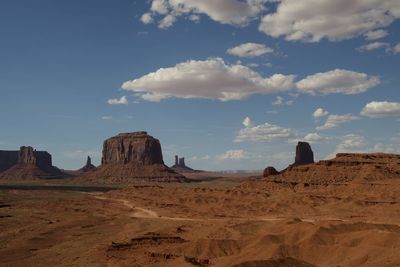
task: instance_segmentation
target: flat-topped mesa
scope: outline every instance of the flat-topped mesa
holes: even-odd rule
[[[119,134],[104,141],[102,159],[102,165],[113,164],[124,165],[122,164],[141,165],[164,164],[162,154],[160,142],[156,139],[149,135],[144,131],[139,132],[127,133]]]
[[[43,170],[49,170],[53,168],[52,163],[52,158],[50,154],[46,151],[37,151],[32,148],[33,147],[27,146],[22,146],[19,151],[18,160],[18,164],[27,165],[34,165],[38,167]]]
[[[21,146],[19,151],[0,151],[0,171],[3,171],[0,178],[25,179],[50,178],[62,178],[66,175],[60,171],[60,170],[52,165],[52,158],[50,154],[46,151],[35,151],[32,147],[28,146]]]
[[[184,182],[188,181],[184,176],[175,172],[171,169],[164,165],[161,147],[159,140],[149,135],[144,131],[139,132],[125,133],[119,134],[104,141],[102,155],[102,164],[92,171],[81,174],[80,179],[99,182],[110,183],[134,183],[142,181],[171,182]]]
[[[314,163],[314,157],[313,152],[309,143],[305,142],[298,142],[296,149],[295,161],[293,165],[302,165]]]

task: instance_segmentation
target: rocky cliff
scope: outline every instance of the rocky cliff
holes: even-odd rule
[[[175,164],[172,166],[171,167],[172,169],[178,172],[200,172],[202,171],[195,170],[187,166],[186,166],[185,162],[185,158],[183,157],[179,158],[178,155],[175,155]]]
[[[347,183],[354,182],[361,183],[391,179],[400,178],[400,155],[393,154],[377,153],[361,154],[363,153],[338,153],[335,158],[328,160],[322,160],[313,164],[294,166],[290,167],[279,175],[273,178],[274,180],[284,182],[311,184],[324,184]]]
[[[0,178],[5,179],[21,179],[28,180],[42,178],[46,179],[57,178],[61,178],[65,176],[60,170],[52,165],[52,160],[51,156],[48,152],[44,151],[35,151],[32,147],[28,146],[22,146],[19,151],[0,151],[0,166],[7,166],[7,168],[3,168],[3,172],[0,174]]]
[[[314,157],[313,152],[309,143],[305,142],[298,142],[298,143],[296,147],[296,152],[294,165],[302,165],[314,163]]]
[[[102,164],[95,170],[81,176],[81,179],[100,182],[111,183],[120,183],[133,182],[141,180],[168,182],[183,182],[188,180],[185,177],[175,172],[171,169],[164,165],[161,147],[159,140],[147,134],[147,132],[141,131],[142,132],[125,133],[121,133],[104,141],[103,145],[102,160]]]

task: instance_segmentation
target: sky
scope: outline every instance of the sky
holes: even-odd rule
[[[347,0],[242,0],[116,0],[1,0],[0,8],[0,150],[16,150],[23,145],[30,145],[39,150],[46,150],[52,154],[54,165],[64,169],[77,169],[84,165],[87,155],[91,156],[95,164],[100,164],[103,140],[122,132],[145,131],[160,140],[165,163],[172,166],[174,154],[185,157],[186,164],[192,168],[208,170],[259,170],[271,165],[281,170],[294,161],[295,144],[299,141],[310,141],[316,160],[329,159],[339,152],[377,152],[400,153],[400,2],[396,0],[351,1]]]

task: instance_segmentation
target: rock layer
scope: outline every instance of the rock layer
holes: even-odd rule
[[[400,155],[380,153],[371,153],[367,154],[359,153],[338,153],[335,158],[328,160],[322,160],[313,164],[296,166],[292,166],[273,179],[276,181],[296,183],[319,184],[346,183],[354,182],[359,183],[378,181],[386,179],[391,179],[400,178]]]

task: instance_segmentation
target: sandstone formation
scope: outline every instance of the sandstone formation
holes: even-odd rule
[[[171,169],[164,165],[161,148],[159,140],[147,134],[147,132],[141,131],[142,132],[124,133],[119,134],[104,141],[102,156],[102,164],[97,169],[86,174],[82,175],[81,179],[97,182],[115,183],[124,182],[134,182],[140,180],[167,182],[183,182],[188,180],[185,177],[175,172]]]
[[[185,158],[184,157],[180,158],[179,159],[178,155],[175,155],[175,164],[172,166],[171,167],[172,169],[178,172],[200,172],[198,171],[193,169],[187,166],[186,166],[185,162]]]
[[[274,176],[279,174],[279,173],[274,167],[270,166],[266,168],[265,168],[263,173],[263,177]]]
[[[316,163],[312,164],[296,166],[291,166],[279,175],[274,178],[275,181],[296,183],[317,184],[321,184],[356,183],[364,183],[374,181],[378,181],[386,179],[391,179],[400,178],[400,155],[395,154],[375,153],[366,154],[360,153],[338,153],[334,159],[328,160],[322,160]]]
[[[296,147],[296,152],[294,165],[302,165],[314,163],[314,157],[313,152],[309,143],[305,142],[298,142],[298,143]]]
[[[82,173],[90,171],[96,169],[96,167],[91,163],[91,159],[89,155],[87,158],[87,163],[86,161],[85,167],[84,165],[81,169],[77,170]]]
[[[48,179],[55,178],[61,178],[66,175],[58,169],[52,165],[52,159],[50,154],[46,151],[35,151],[32,147],[28,146],[22,146],[19,151],[0,151],[0,171],[3,171],[0,174],[0,178],[5,179],[21,179],[28,180],[42,178]]]

